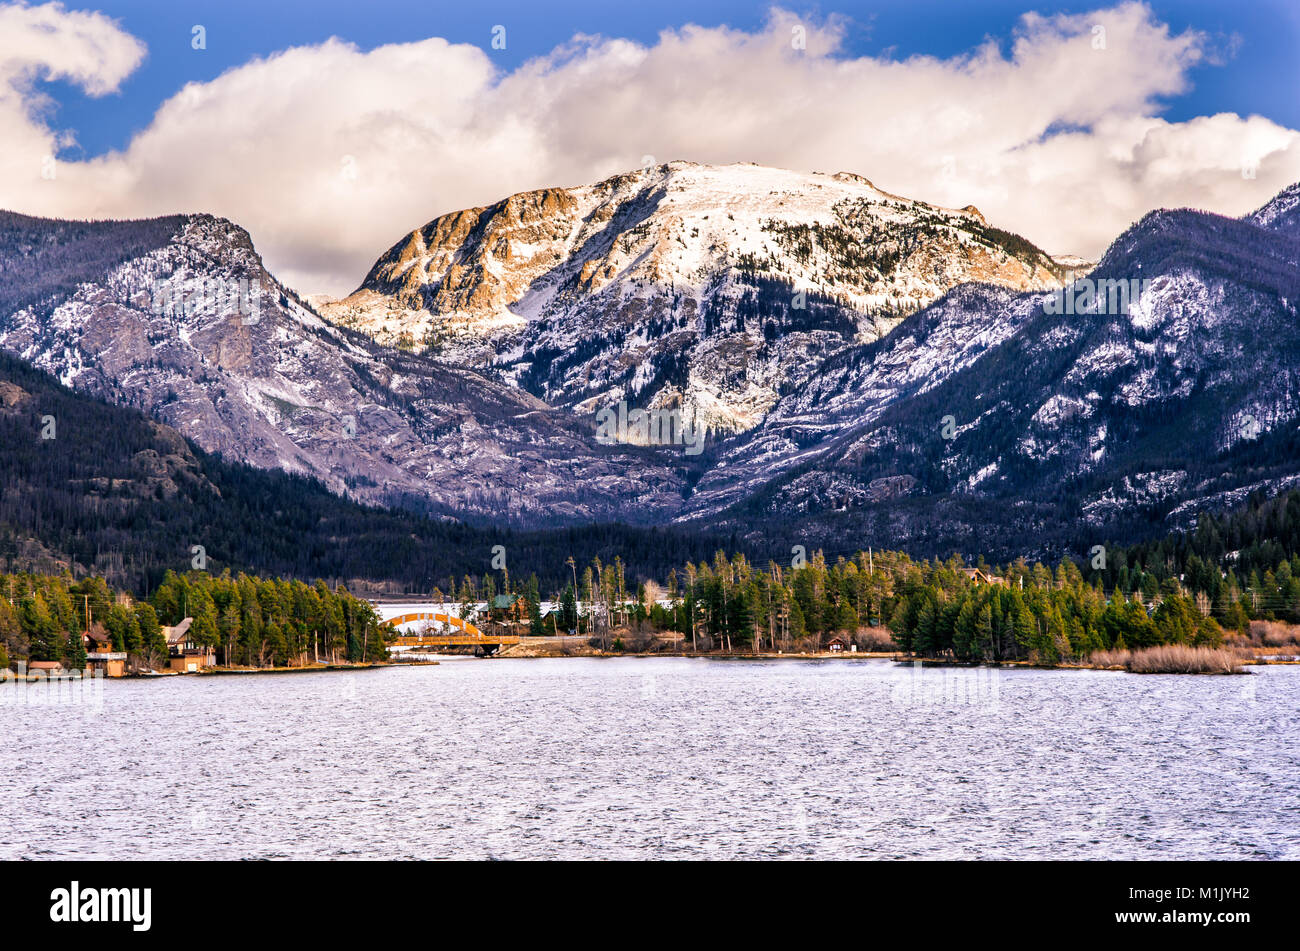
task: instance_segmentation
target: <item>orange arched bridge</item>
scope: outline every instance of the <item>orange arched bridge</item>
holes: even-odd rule
[[[390,646],[403,647],[450,648],[472,647],[488,654],[494,653],[504,646],[518,644],[520,639],[518,635],[486,634],[473,624],[453,615],[431,612],[419,612],[395,616],[381,622],[381,626],[396,627],[403,624],[423,621],[444,624],[457,630],[446,634],[435,634],[427,631],[414,634],[398,634]]]

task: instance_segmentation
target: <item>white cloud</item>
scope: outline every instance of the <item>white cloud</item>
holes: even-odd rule
[[[47,158],[76,141],[69,133],[55,133],[43,121],[55,104],[36,85],[42,81],[67,81],[80,87],[90,96],[103,96],[116,90],[124,79],[137,68],[146,53],[144,45],[124,32],[110,19],[98,13],[70,12],[57,3],[34,7],[22,3],[0,6],[0,142],[0,175],[5,183],[0,188],[0,205],[21,203],[24,190],[31,187],[33,176],[39,180]]]
[[[1263,118],[1223,114],[1174,123],[1159,118],[1161,100],[1187,91],[1189,70],[1216,56],[1201,33],[1172,34],[1144,5],[1132,3],[1080,16],[1024,15],[1014,35],[950,59],[848,57],[840,51],[844,24],[836,18],[804,23],[777,9],[760,33],[689,26],[663,33],[654,45],[584,36],[507,74],[495,66],[489,49],[431,39],[362,51],[341,40],[288,50],[186,87],[165,103],[125,151],[59,167],[56,181],[41,180],[39,163],[59,139],[46,124],[32,79],[63,77],[98,95],[114,90],[140,61],[143,48],[101,15],[70,13],[59,7],[0,7],[0,133],[7,143],[0,164],[0,205],[36,214],[119,216],[207,210],[247,226],[273,271],[304,291],[347,292],[384,248],[439,213],[491,202],[529,187],[582,184],[639,165],[644,156],[712,162],[752,161],[791,168],[859,172],[887,190],[948,205],[977,204],[992,223],[1024,234],[1049,250],[1096,255],[1127,225],[1155,206],[1192,206],[1241,215],[1300,177],[1300,134]],[[806,50],[791,46],[793,27],[806,27]]]

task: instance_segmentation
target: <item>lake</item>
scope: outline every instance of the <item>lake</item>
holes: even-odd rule
[[[65,707],[16,702],[21,686],[0,684],[0,718],[7,736],[0,757],[0,859],[451,858],[773,858],[1276,859],[1300,857],[1300,667],[1260,667],[1238,677],[1139,676],[1120,672],[919,668],[868,659],[752,661],[664,658],[510,660],[498,658],[356,672],[107,681],[98,697]]]

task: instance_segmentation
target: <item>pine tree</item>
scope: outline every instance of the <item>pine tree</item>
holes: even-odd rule
[[[569,633],[577,630],[578,616],[575,592],[571,583],[566,585],[560,600],[560,610],[559,623],[564,632]]]
[[[87,656],[82,633],[75,629],[68,632],[64,649],[64,663],[70,670],[85,670],[87,662]]]

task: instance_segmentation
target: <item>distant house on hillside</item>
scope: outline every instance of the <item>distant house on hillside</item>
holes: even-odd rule
[[[964,568],[962,570],[966,577],[976,584],[989,584],[994,585],[1007,586],[1009,581],[999,576],[989,574],[979,568]]]
[[[186,617],[176,626],[162,626],[162,632],[168,643],[168,668],[173,671],[183,673],[194,672],[203,667],[215,665],[215,651],[196,642],[191,635],[192,618]]]

